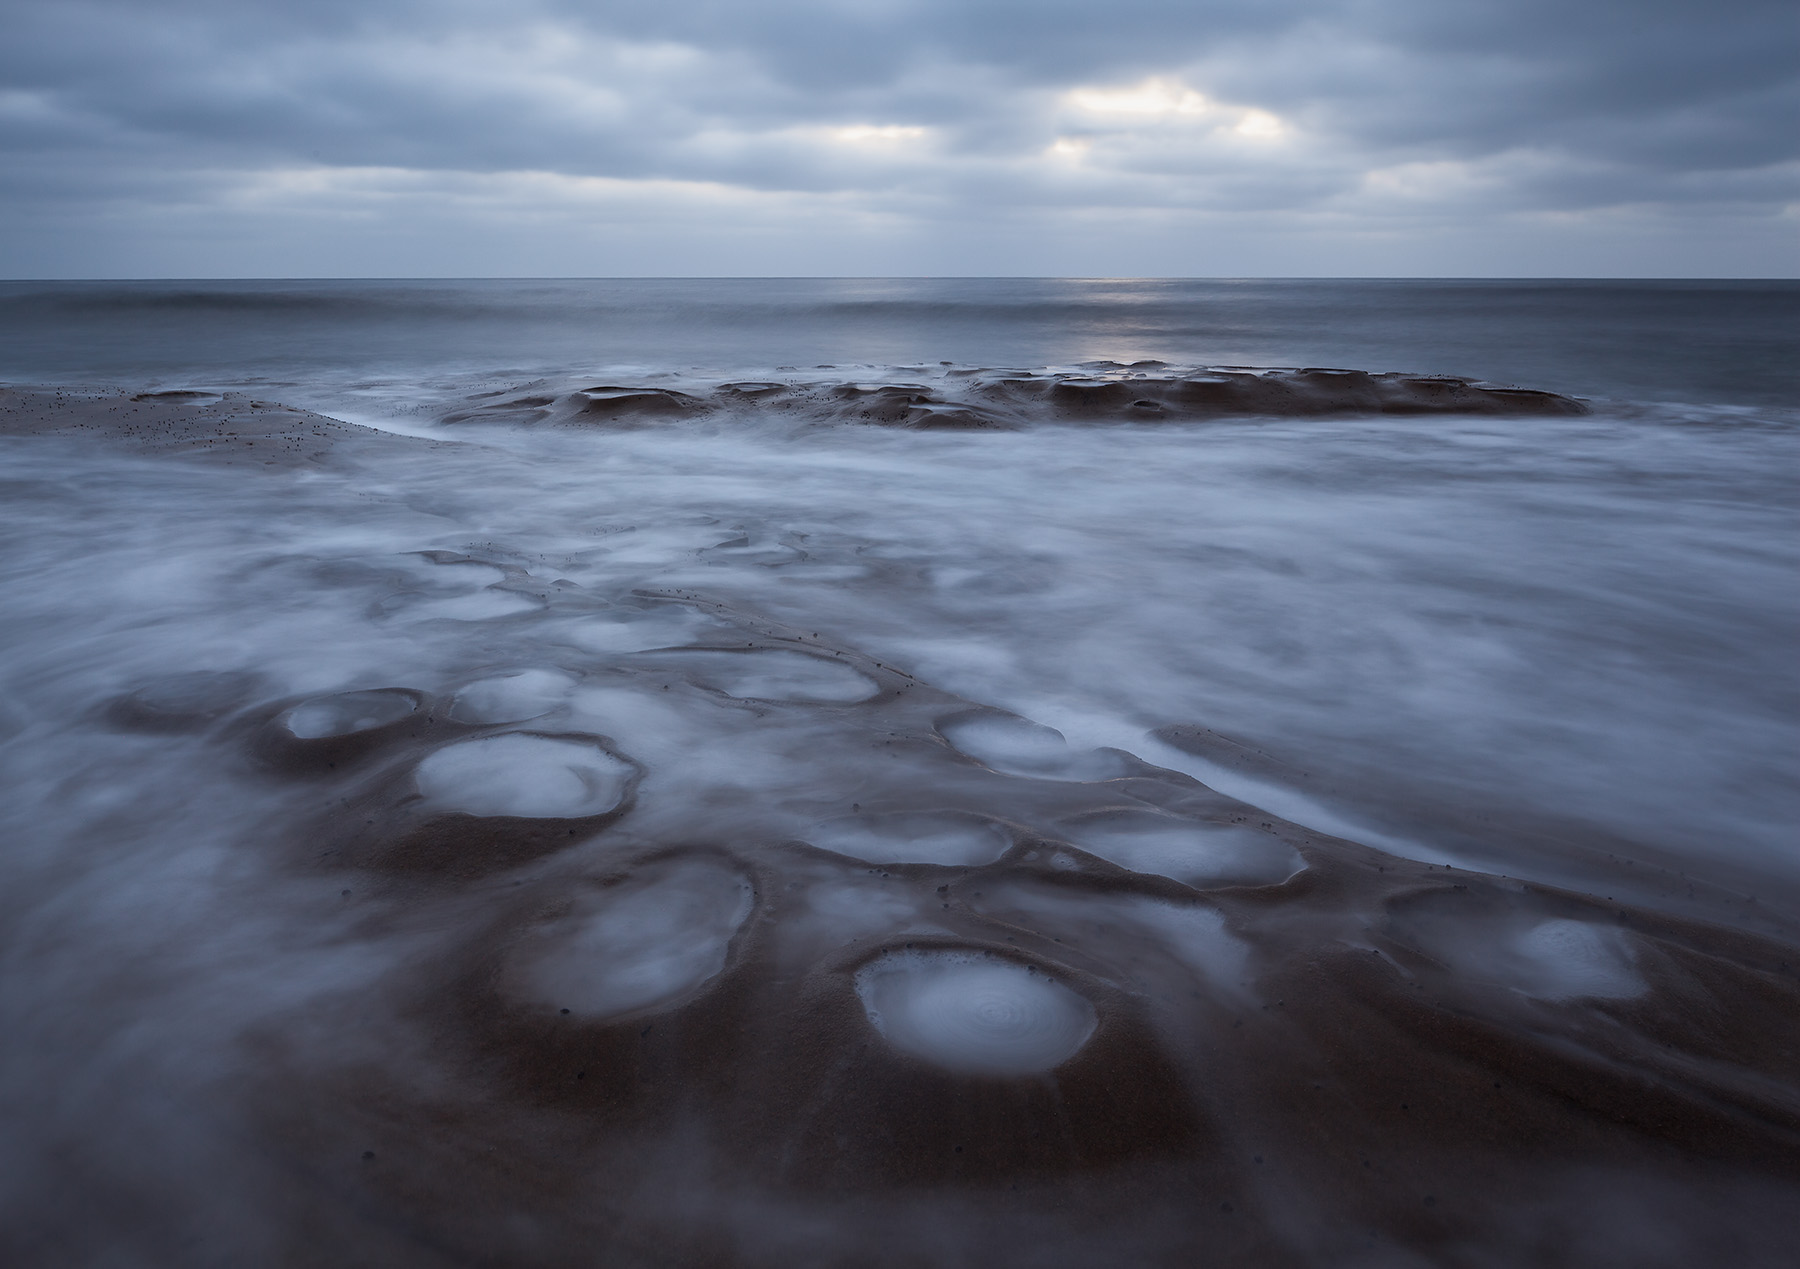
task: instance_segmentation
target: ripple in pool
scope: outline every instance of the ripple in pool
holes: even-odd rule
[[[677,1003],[718,975],[726,966],[731,940],[753,909],[753,891],[748,878],[721,861],[690,859],[648,866],[627,882],[582,896],[566,916],[528,936],[514,953],[510,975],[515,991],[542,1004],[566,1010],[584,1019],[601,1020]]]
[[[594,743],[573,738],[517,733],[451,744],[425,757],[416,770],[416,783],[421,794],[438,809],[475,815],[538,818],[584,818],[611,812],[622,801],[634,774],[633,766]]]
[[[990,953],[935,949],[888,953],[864,966],[856,976],[856,989],[871,1023],[893,1047],[957,1073],[980,1075],[1027,1075],[1050,1071],[1076,1054],[1094,1032],[1098,1020],[1093,1006],[1074,990],[1021,964]]]
[[[310,740],[342,736],[373,730],[405,719],[419,708],[419,700],[414,693],[398,689],[376,689],[340,693],[309,700],[289,710],[284,720],[287,730],[299,739]]]

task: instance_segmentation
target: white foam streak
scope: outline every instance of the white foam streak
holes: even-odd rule
[[[1635,971],[1630,950],[1620,932],[1573,920],[1553,919],[1538,924],[1512,940],[1510,949],[1521,963],[1518,988],[1528,994],[1551,1000],[1582,998],[1618,999],[1637,996],[1646,990],[1646,984]]]
[[[1069,838],[1088,851],[1132,871],[1159,874],[1194,885],[1265,885],[1282,883],[1305,865],[1298,852],[1267,832],[1242,825],[1199,824],[1150,813],[1128,812],[1105,815],[1076,823],[1069,828]]]
[[[893,815],[841,817],[823,822],[808,833],[807,840],[820,848],[874,863],[924,863],[954,866],[980,865],[994,861],[1012,845],[1009,836],[997,826],[958,816],[914,813]]]
[[[1223,915],[1214,909],[1172,904],[1148,898],[1135,898],[1121,905],[1123,911],[1138,925],[1155,935],[1166,949],[1215,988],[1229,995],[1250,996],[1250,967],[1248,947],[1228,931]]]
[[[871,679],[847,665],[804,654],[780,651],[721,652],[676,650],[660,654],[656,661],[674,667],[696,683],[735,698],[812,702],[853,702],[867,699],[880,690]]]
[[[1062,733],[1029,720],[990,713],[953,719],[940,724],[940,732],[960,751],[995,770],[1011,774],[1050,779],[1073,780],[1105,779],[1120,773],[1122,768],[1115,756],[1071,749]]]
[[[526,721],[549,713],[566,700],[576,681],[573,676],[556,670],[532,669],[486,679],[469,685],[458,692],[452,705],[451,716],[458,721],[492,724]]]
[[[724,968],[732,939],[751,911],[754,895],[747,879],[723,865],[704,860],[685,860],[645,869],[629,883],[579,897],[568,916],[536,932],[513,954],[511,973],[518,990],[535,1001],[587,1019],[602,1020],[676,1002],[703,986]]]
[[[344,693],[305,702],[291,709],[285,717],[286,727],[300,739],[317,739],[353,734],[387,725],[410,716],[417,708],[416,700],[405,692],[370,690]]]

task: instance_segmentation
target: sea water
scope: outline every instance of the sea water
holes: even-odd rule
[[[894,948],[854,978],[877,1032],[955,1072],[1041,1072],[1087,1044],[1094,1006],[1073,987],[949,938],[932,884],[906,889],[881,870],[982,867],[1035,841],[1066,843],[1030,866],[1131,872],[1143,894],[1093,898],[1119,942],[1205,962],[1222,1000],[1243,994],[1248,951],[1211,910],[1167,905],[1156,885],[1279,886],[1304,870],[1294,847],[1239,825],[1090,793],[1150,766],[1195,779],[1292,824],[1413,860],[1767,934],[1800,921],[1797,454],[1800,287],[1786,282],[629,281],[8,283],[0,287],[0,374],[11,382],[250,394],[416,440],[384,461],[260,470],[172,461],[73,436],[6,439],[0,722],[6,787],[4,1027],[12,1202],[79,1185],[220,1223],[234,1255],[281,1229],[269,1176],[239,1172],[244,1118],[221,1099],[258,1044],[377,1063],[400,1042],[378,1029],[352,1039],[313,1017],[323,1000],[383,1000],[415,965],[494,935],[489,891],[360,909],[367,874],[292,870],[294,825],[368,804],[569,827],[583,880],[512,922],[488,971],[521,1005],[648,1024],[728,978],[755,887],[793,889],[784,974],[911,929],[949,943]],[[1046,415],[1005,431],[892,428],[748,408],[589,427],[488,409],[599,386],[699,394],[723,383],[946,386],[969,374],[1144,376],[1146,363],[1447,373],[1581,397],[1588,412],[1569,416],[1336,414],[1094,424]],[[1643,983],[1619,934],[1551,913],[1503,922],[1485,943],[1426,922],[1417,941],[1457,974],[1535,999],[1628,999]],[[238,754],[378,744],[426,716],[472,730],[363,787],[283,782]],[[846,718],[912,683],[954,699],[924,738],[897,730],[853,756]],[[995,920],[1073,923],[1068,894],[1030,883],[967,900]],[[173,1248],[184,1234],[117,1216],[119,1245]],[[741,859],[797,841],[802,855],[753,880]],[[189,721],[166,729],[112,726],[121,704]],[[955,791],[968,771],[1011,782],[989,802]],[[396,837],[415,876],[438,846]]]

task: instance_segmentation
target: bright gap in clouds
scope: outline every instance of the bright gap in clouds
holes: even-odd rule
[[[1078,87],[1065,93],[1061,100],[1063,115],[1089,116],[1113,132],[1130,132],[1137,127],[1165,128],[1176,125],[1258,139],[1275,139],[1290,130],[1283,118],[1268,110],[1216,101],[1173,78],[1152,77],[1135,85],[1119,88]]]
[[[1155,76],[1133,87],[1109,89],[1087,87],[1074,89],[1067,94],[1067,101],[1078,109],[1099,114],[1115,114],[1159,116],[1174,114],[1202,114],[1210,108],[1204,96],[1179,84]]]
[[[1273,138],[1282,135],[1287,127],[1278,116],[1262,110],[1250,109],[1243,112],[1234,130],[1239,135],[1258,138]]]
[[[928,133],[924,127],[893,125],[878,126],[872,125],[854,125],[832,129],[831,134],[834,139],[849,144],[876,144],[922,139]]]

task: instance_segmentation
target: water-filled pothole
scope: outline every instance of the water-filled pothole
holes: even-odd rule
[[[576,819],[602,815],[614,809],[623,800],[637,769],[593,742],[572,738],[515,733],[460,742],[438,749],[419,763],[415,776],[418,790],[435,809],[481,816]]]
[[[340,693],[308,700],[290,709],[283,719],[284,726],[294,737],[304,740],[325,739],[369,731],[403,720],[419,710],[420,697],[403,689],[373,689]]]
[[[993,953],[952,949],[891,951],[865,965],[856,975],[856,988],[870,1022],[893,1047],[956,1073],[987,1075],[1026,1075],[1047,1072],[1076,1055],[1097,1027],[1097,1012],[1083,996],[1044,973]]]

